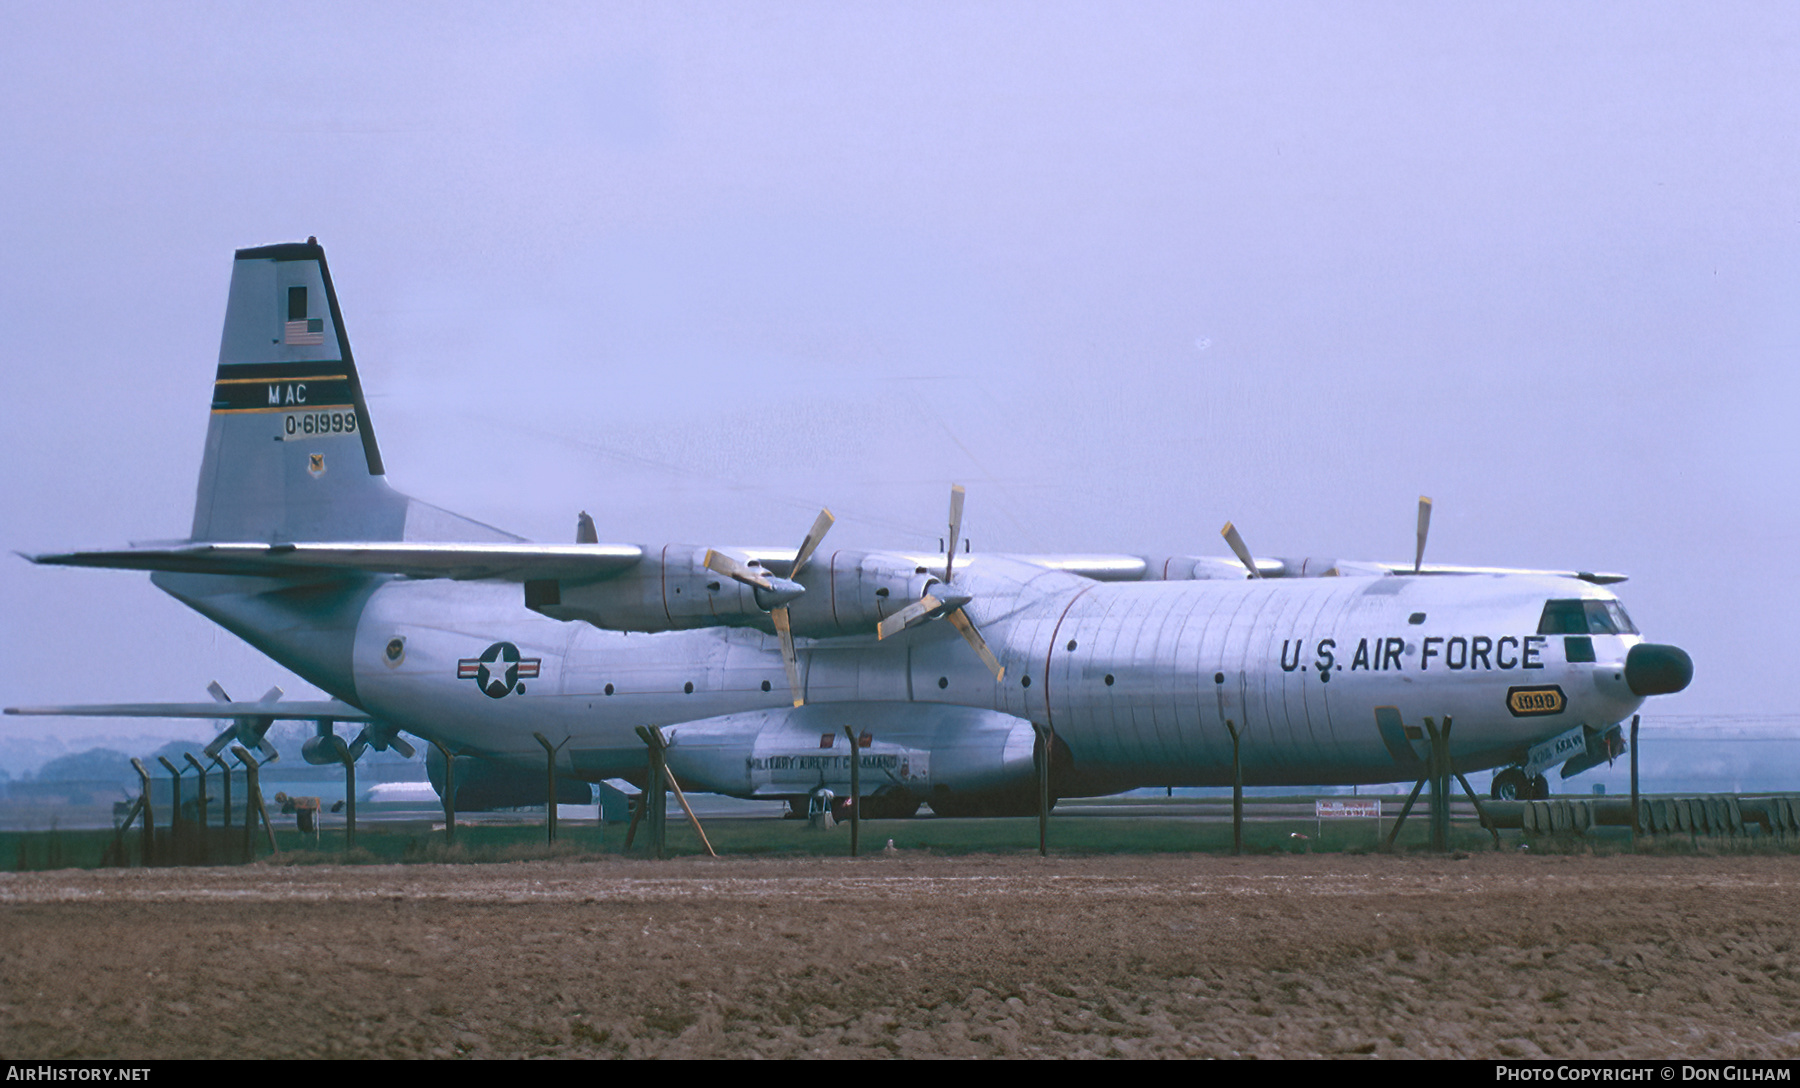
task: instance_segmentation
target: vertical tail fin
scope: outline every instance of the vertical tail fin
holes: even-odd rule
[[[389,488],[322,246],[313,240],[241,250],[236,252],[191,539],[249,541],[399,540],[404,537],[408,499]]]

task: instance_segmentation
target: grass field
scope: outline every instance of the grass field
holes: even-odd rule
[[[557,844],[548,844],[542,824],[459,824],[454,847],[428,821],[366,823],[358,829],[356,850],[347,856],[342,826],[328,828],[317,836],[300,834],[284,819],[277,827],[275,860],[289,864],[343,863],[478,862],[623,855],[625,827],[561,823]],[[1052,817],[1048,850],[1055,855],[1230,853],[1230,819],[1146,815]],[[879,853],[891,839],[896,849],[943,855],[1036,853],[1038,826],[1032,818],[968,819],[865,820],[859,833],[862,853]],[[0,831],[0,870],[26,871],[142,864],[141,839],[135,828],[121,836],[102,830]],[[802,820],[715,818],[705,824],[713,849],[727,857],[841,857],[850,851],[850,826],[815,831]],[[1244,824],[1244,850],[1251,854],[1362,853],[1381,848],[1373,821],[1349,820],[1317,824],[1311,819],[1255,819]],[[1502,832],[1503,848],[1557,853],[1631,851],[1629,831],[1611,827],[1590,829],[1583,835],[1551,836]],[[1784,851],[1790,848],[1766,839],[1691,839],[1681,836],[1645,837],[1639,851],[1718,853]],[[227,864],[243,862],[242,829],[210,829],[206,855],[191,834],[179,844],[180,864]],[[671,818],[666,834],[666,857],[694,856],[705,852],[690,824]],[[1452,851],[1492,851],[1493,838],[1470,820],[1452,825]],[[1426,820],[1409,819],[1395,845],[1402,852],[1424,851],[1429,843]],[[271,859],[267,837],[259,829],[253,854],[258,859]],[[159,829],[159,856],[172,856],[166,829]],[[643,855],[647,836],[641,828],[632,854]]]

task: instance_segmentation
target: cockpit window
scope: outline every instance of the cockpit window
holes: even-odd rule
[[[1639,634],[1638,630],[1632,622],[1619,602],[1615,600],[1608,600],[1599,602],[1591,601],[1587,603],[1590,608],[1596,604],[1603,605],[1607,615],[1613,624],[1618,634]]]
[[[1639,633],[1617,600],[1564,599],[1547,601],[1541,617],[1538,633],[1546,635],[1618,635]]]

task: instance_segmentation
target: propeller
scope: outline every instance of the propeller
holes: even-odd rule
[[[794,706],[798,707],[804,704],[787,602],[771,609],[771,617],[777,631],[784,665],[792,694]],[[797,582],[800,571],[816,550],[836,520],[827,507],[821,511],[799,547],[794,563],[789,572],[789,579]]]
[[[984,664],[994,675],[997,683],[1004,680],[1005,671],[1004,667],[988,646],[965,612],[960,606],[947,613],[945,617],[970,645]]]
[[[964,610],[964,606],[972,601],[972,595],[952,588],[954,559],[960,540],[965,491],[961,485],[953,485],[949,510],[949,532],[944,582],[923,594],[920,599],[882,620],[877,627],[878,638],[884,639],[911,627],[940,618],[947,619],[969,644],[998,682],[1004,680],[1005,670]]]
[[[759,606],[769,612],[779,640],[783,661],[795,707],[804,705],[788,605],[806,592],[796,579],[836,520],[828,508],[822,510],[801,543],[787,578],[774,576],[717,551],[709,550],[704,560],[707,569],[752,587]]]
[[[1418,575],[1422,570],[1422,560],[1427,542],[1432,511],[1433,500],[1426,496],[1419,496],[1416,551],[1413,573]],[[1232,522],[1226,522],[1220,533],[1253,579],[1263,577],[1242,538]],[[1334,566],[1327,574],[1338,573]],[[1307,565],[1303,563],[1301,569],[1303,575]],[[1291,566],[1294,561],[1283,561]],[[1292,576],[1292,569],[1285,574]],[[1389,567],[1390,572],[1399,573]]]
[[[1249,572],[1251,578],[1261,578],[1262,576],[1234,524],[1228,521],[1220,532],[1236,556]]]
[[[231,726],[220,733],[203,751],[210,758],[217,758],[220,752],[235,740],[247,747],[255,747],[261,755],[264,763],[279,759],[279,753],[265,738],[275,718],[257,715],[236,717]],[[217,702],[230,703],[231,699],[217,680],[209,684],[208,691]],[[282,698],[283,690],[275,685],[257,702],[271,704]]]
[[[1421,572],[1422,558],[1426,544],[1432,510],[1432,500],[1428,497],[1420,496],[1418,511],[1417,534],[1417,546],[1415,559],[1414,574]]]

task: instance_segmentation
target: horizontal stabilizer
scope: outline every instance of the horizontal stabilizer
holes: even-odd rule
[[[324,542],[289,544],[243,543],[201,543],[177,546],[25,556],[36,564],[280,578],[312,578],[346,572],[399,574],[417,578],[496,579],[522,582],[535,579],[598,580],[628,569],[642,560],[642,549],[634,545],[609,544],[443,543],[417,542]]]
[[[180,718],[213,719],[259,718],[274,720],[300,720],[373,721],[372,715],[347,703],[336,700],[265,702],[227,701],[176,703],[134,703],[4,708],[7,715],[139,718]]]

